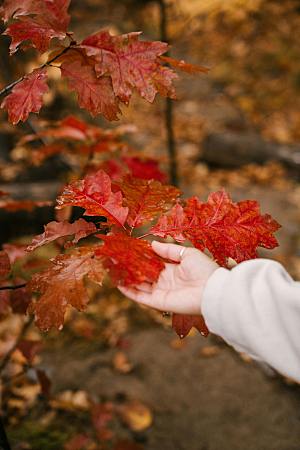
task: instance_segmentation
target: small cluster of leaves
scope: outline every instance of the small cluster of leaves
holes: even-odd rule
[[[48,330],[52,327],[62,328],[66,310],[69,304],[80,311],[85,310],[88,300],[84,279],[87,277],[101,286],[106,273],[115,285],[133,286],[145,282],[151,283],[156,282],[167,262],[155,254],[145,236],[154,235],[162,238],[171,237],[180,244],[187,241],[200,250],[208,250],[219,264],[226,267],[230,257],[237,262],[257,257],[257,247],[273,248],[278,245],[273,233],[279,228],[279,224],[267,214],[261,216],[258,203],[254,201],[233,202],[225,191],[211,193],[206,203],[195,197],[184,200],[180,198],[180,191],[174,186],[161,184],[158,180],[143,180],[127,175],[120,181],[114,182],[102,169],[81,179],[67,185],[57,200],[57,208],[79,207],[84,210],[84,216],[91,216],[94,220],[93,224],[82,218],[72,223],[66,221],[49,223],[42,234],[35,237],[26,251],[32,251],[41,246],[62,238],[68,250],[51,260],[51,267],[34,275],[26,288],[31,292],[39,294],[39,298],[31,302],[29,310],[35,314],[36,323],[41,330]],[[173,327],[180,336],[185,336],[194,325],[202,334],[206,335],[208,331],[202,317],[186,316],[173,314]],[[83,245],[75,246],[80,239],[89,238]],[[106,217],[105,232],[103,228],[103,217]],[[7,270],[3,259],[3,271]]]
[[[109,130],[94,126],[74,116],[69,116],[61,120],[54,123],[47,123],[48,126],[41,129],[35,134],[24,135],[17,144],[17,147],[26,147],[28,156],[27,159],[29,163],[39,167],[46,160],[56,155],[60,155],[65,159],[70,158],[70,164],[73,168],[75,164],[79,169],[80,173],[84,173],[94,171],[101,168],[107,172],[113,180],[118,180],[127,173],[134,177],[146,179],[155,179],[162,182],[166,181],[166,174],[160,170],[158,161],[152,158],[147,157],[143,157],[122,139],[123,135],[128,132],[132,132],[136,129],[131,126],[120,126]],[[38,147],[36,146],[37,142],[43,143]]]
[[[67,11],[71,0],[5,0],[0,12],[2,19],[6,22],[13,19],[3,34],[11,36],[10,54],[15,53],[19,48],[26,49],[32,47],[42,53],[49,50],[52,39],[64,40],[69,37],[70,45],[56,47],[50,54],[46,63],[20,79],[12,88],[11,92],[2,102],[1,107],[7,109],[10,121],[14,124],[27,119],[30,112],[39,112],[43,102],[43,96],[48,89],[47,82],[47,66],[56,64],[60,69],[62,77],[68,80],[69,89],[76,92],[80,107],[86,109],[94,116],[101,114],[108,120],[117,120],[121,112],[120,107],[121,103],[128,105],[134,90],[147,101],[153,102],[157,93],[165,97],[176,98],[173,81],[178,77],[171,67],[191,73],[208,72],[205,68],[191,65],[162,55],[168,51],[168,44],[157,41],[140,41],[140,31],[113,37],[107,30],[101,30],[79,42],[75,41],[72,33],[67,31],[70,19]]]

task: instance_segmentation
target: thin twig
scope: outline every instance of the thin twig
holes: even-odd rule
[[[11,447],[8,441],[8,440],[4,426],[1,417],[0,420],[0,446],[1,450],[11,450]]]
[[[0,96],[5,95],[16,85],[25,79],[28,74],[26,74],[21,77],[8,85],[1,90],[0,91]],[[59,54],[55,56],[50,60],[45,63],[36,69],[42,69],[50,64],[61,56],[69,50],[73,44],[71,42],[69,46],[64,48]]]
[[[167,135],[167,142],[169,158],[169,167],[170,181],[173,185],[178,186],[179,184],[179,180],[177,162],[177,156],[175,139],[174,130],[174,121],[173,102],[171,98],[167,97],[165,103],[165,124]],[[157,0],[160,7],[160,39],[164,42],[169,42],[167,30],[167,7],[164,0]]]
[[[10,286],[2,286],[0,287],[0,291],[5,290],[13,290],[22,288],[26,286],[26,283],[22,283],[22,284]]]

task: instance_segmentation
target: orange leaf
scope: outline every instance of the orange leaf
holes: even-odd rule
[[[92,249],[81,247],[72,253],[58,256],[52,260],[53,266],[43,272],[38,273],[34,275],[29,283],[28,288],[31,292],[39,292],[41,295],[39,299],[30,305],[30,312],[34,313],[37,326],[43,331],[47,331],[53,327],[58,329],[62,329],[64,321],[64,315],[69,304],[80,311],[84,310],[89,300],[84,283],[84,276],[101,285],[104,273],[101,259],[94,257],[94,253]]]

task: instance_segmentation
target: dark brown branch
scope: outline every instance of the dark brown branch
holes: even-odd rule
[[[13,87],[25,79],[25,77],[29,74],[26,74],[24,75],[15,81],[11,83],[5,87],[1,90],[0,91],[0,96],[6,95]],[[69,46],[64,48],[61,52],[50,60],[45,63],[38,68],[38,69],[42,69],[47,66],[49,65],[65,53],[69,50],[74,43],[72,42]]]
[[[177,156],[175,139],[174,130],[174,124],[173,101],[167,96],[165,103],[165,124],[167,135],[167,143],[169,159],[169,169],[170,181],[173,185],[178,186],[179,184],[179,180],[177,162]],[[167,7],[164,0],[157,0],[160,8],[160,39],[165,42],[169,42],[167,30]]]
[[[4,426],[1,417],[0,420],[0,446],[1,450],[11,450],[11,447],[8,441],[8,440]]]
[[[10,286],[2,286],[0,287],[0,291],[5,290],[13,290],[25,287],[26,285],[26,283],[24,283],[22,284]]]

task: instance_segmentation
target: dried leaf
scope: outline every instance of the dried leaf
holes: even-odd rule
[[[122,419],[127,426],[133,431],[138,432],[143,431],[151,426],[153,421],[152,411],[144,404],[139,401],[135,400],[119,406],[119,412]]]

